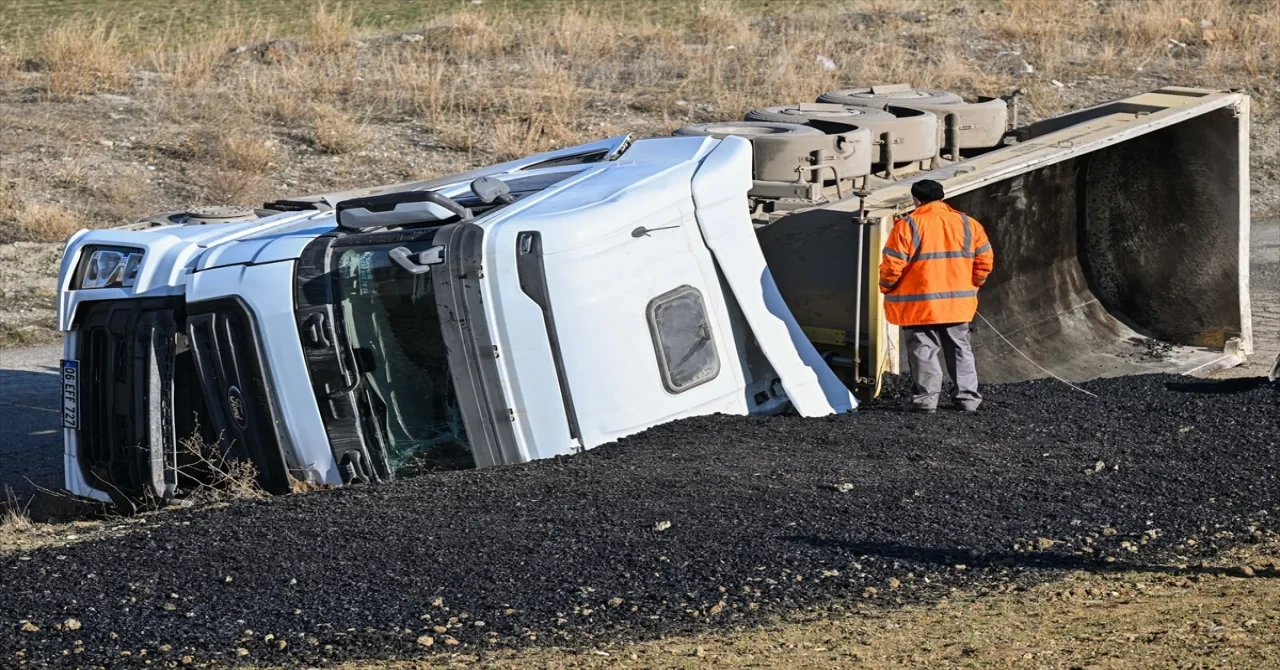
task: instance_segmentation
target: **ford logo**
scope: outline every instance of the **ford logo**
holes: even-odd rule
[[[245,429],[247,425],[244,403],[244,399],[239,389],[235,386],[231,386],[228,390],[227,396],[228,402],[228,410],[232,419],[241,429]]]

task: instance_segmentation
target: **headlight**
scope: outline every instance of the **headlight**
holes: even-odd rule
[[[79,288],[84,289],[132,287],[136,280],[144,252],[138,249],[122,248],[91,247],[87,250],[85,260],[81,262]]]

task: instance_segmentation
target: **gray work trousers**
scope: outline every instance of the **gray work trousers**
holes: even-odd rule
[[[970,342],[970,325],[966,323],[913,327],[903,327],[907,354],[913,386],[910,407],[918,409],[936,409],[942,388],[943,372],[938,360],[939,353],[943,354],[948,374],[955,383],[952,400],[957,409],[975,411],[983,399],[979,393],[975,361]]]

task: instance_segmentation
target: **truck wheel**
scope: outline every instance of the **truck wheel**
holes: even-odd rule
[[[830,91],[821,95],[816,102],[822,103],[880,107],[887,104],[897,104],[908,105],[914,103],[941,104],[954,104],[963,102],[962,97],[957,94],[940,90],[911,88],[899,91],[876,93],[870,88],[851,88]]]
[[[795,135],[823,134],[821,130],[794,123],[789,123],[754,121],[744,121],[742,122],[721,122],[698,124],[682,127],[673,132],[673,136],[710,136],[720,138],[728,136],[738,136],[749,137]]]
[[[775,106],[760,108],[747,113],[745,120],[750,121],[803,124],[813,120],[840,122],[852,125],[861,125],[870,121],[881,120],[888,121],[894,118],[893,114],[870,107],[854,105],[822,103],[801,103],[791,105]]]

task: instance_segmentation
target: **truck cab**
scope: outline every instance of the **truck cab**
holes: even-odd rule
[[[714,413],[775,413],[791,407],[808,416],[851,411],[857,402],[814,349],[778,294],[755,238],[746,195],[752,184],[752,148],[743,138],[681,137],[633,141],[629,135],[426,182],[280,201],[222,222],[191,215],[162,215],[123,229],[79,233],[68,242],[60,281],[59,322],[66,335],[62,362],[66,483],[71,492],[130,508],[181,497],[206,481],[226,458],[250,462],[263,489],[280,494],[306,484],[342,485],[391,480],[400,469],[491,466],[575,453],[677,418]]]

